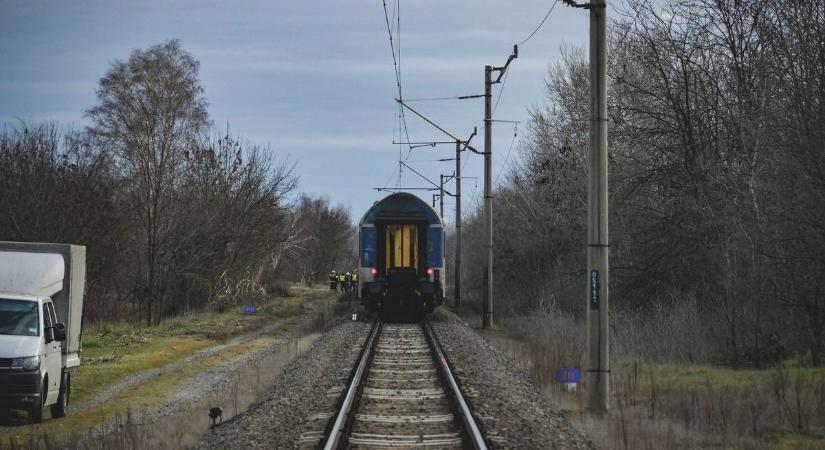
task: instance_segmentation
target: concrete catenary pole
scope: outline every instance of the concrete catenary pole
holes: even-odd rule
[[[483,298],[482,309],[483,315],[482,328],[492,328],[493,324],[492,305],[492,264],[493,260],[492,223],[492,135],[492,67],[488,65],[485,68],[485,92],[484,96],[485,102],[484,131],[484,241],[485,263],[483,277]]]
[[[461,303],[461,225],[462,221],[461,216],[461,160],[460,156],[461,150],[461,141],[456,140],[456,188],[455,197],[456,201],[455,214],[456,214],[455,221],[456,238],[455,249],[455,258],[454,295],[454,306],[459,307]]]
[[[439,213],[443,221],[444,211],[444,181],[445,177],[442,173],[440,176],[440,183],[439,206]]]
[[[591,95],[590,108],[591,120],[588,191],[588,284],[587,331],[587,363],[588,409],[599,412],[606,412],[609,405],[609,341],[608,312],[609,308],[608,239],[608,165],[607,142],[607,18],[606,0],[592,0],[590,7],[590,67]]]

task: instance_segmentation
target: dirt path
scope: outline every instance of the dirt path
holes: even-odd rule
[[[291,318],[285,318],[248,333],[234,337],[219,345],[201,350],[181,360],[156,368],[149,369],[135,373],[97,393],[94,397],[78,405],[70,405],[69,414],[75,414],[100,405],[128,389],[140,384],[153,377],[175,371],[185,366],[190,365],[228,349],[248,342],[263,335],[272,333],[280,328],[286,323],[295,319]]]

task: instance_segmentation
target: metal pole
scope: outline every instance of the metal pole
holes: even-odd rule
[[[456,191],[455,196],[456,202],[455,215],[456,213],[455,222],[456,237],[455,252],[455,265],[454,288],[454,304],[456,308],[460,306],[461,302],[461,213],[461,160],[460,156],[461,150],[461,142],[456,139]]]
[[[608,267],[608,168],[607,141],[607,16],[606,0],[592,0],[590,11],[590,24],[591,136],[589,162],[588,199],[588,295],[587,322],[587,367],[588,409],[598,412],[606,412],[609,405],[609,365],[608,288],[609,284]]]
[[[492,81],[491,77],[492,67],[488,65],[485,68],[485,115],[484,124],[485,128],[484,135],[484,248],[486,255],[483,278],[483,317],[482,328],[492,328],[493,324],[492,307],[492,211],[492,165],[491,156],[492,152],[491,129],[492,124],[491,99]]]
[[[439,207],[439,212],[443,222],[444,212],[444,180],[445,176],[442,174],[441,176],[440,174],[440,186]]]

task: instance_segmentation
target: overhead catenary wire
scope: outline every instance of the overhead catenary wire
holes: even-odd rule
[[[405,102],[435,101],[450,100],[463,100],[468,99],[483,98],[485,94],[476,94],[472,95],[444,97],[417,98],[411,99],[404,99]]]
[[[498,180],[502,174],[507,169],[507,165],[513,148],[518,135],[517,129],[519,124],[515,123],[513,130],[513,137],[511,141],[510,145],[506,154],[504,162],[499,171],[495,179],[494,184],[498,183]]]
[[[475,98],[483,98],[485,95],[450,96],[404,99],[403,95],[401,69],[400,8],[400,0],[395,0],[391,15],[386,0],[382,0],[385,18],[391,50],[398,93],[398,131],[399,141],[405,140],[399,143],[398,174],[396,187],[401,185],[402,175],[405,168],[412,171],[404,162],[426,162],[424,161],[410,161],[411,153],[414,147],[411,143],[408,127],[406,123],[405,102],[445,101]],[[522,46],[534,38],[548,20],[560,0],[553,0],[548,10],[534,29],[514,47],[514,55],[517,55],[517,47]],[[491,118],[495,115],[505,89],[509,74],[504,66],[503,77],[492,112]],[[517,124],[514,128],[514,135],[505,157],[504,164],[495,178],[496,184],[502,172],[506,170],[517,136]],[[465,158],[461,168],[466,168],[470,158]],[[403,145],[407,146],[406,156],[403,156]],[[505,121],[493,120],[500,123]],[[421,178],[426,178],[419,174]]]
[[[547,20],[555,8],[558,3],[558,0],[555,0],[545,15],[542,20],[529,36],[517,44],[516,45],[517,47],[521,47],[527,42],[532,39],[541,28]],[[492,116],[494,116],[504,91],[507,80],[510,71],[504,72],[504,77],[501,84],[493,110]]]
[[[391,51],[398,93],[399,98],[403,98],[403,93],[401,79],[401,61],[400,16],[400,0],[396,0],[392,14],[393,22],[395,25],[395,32],[397,39],[393,41],[393,29],[391,22],[386,0],[382,1]],[[399,107],[399,111],[398,115],[399,121],[399,136],[403,133],[408,143],[410,140],[404,109]],[[400,186],[403,170],[401,163],[402,159],[402,146],[399,144],[399,157],[398,174],[396,186]],[[408,158],[412,148],[408,149],[406,158]]]
[[[544,24],[554,9],[558,2],[559,1],[554,1],[550,8],[542,20],[529,36],[517,44],[520,47],[531,39],[540,29]]]
[[[493,108],[492,116],[494,117],[498,106],[502,96],[506,83],[509,74],[508,70],[504,75],[499,92],[497,97],[496,102]]]

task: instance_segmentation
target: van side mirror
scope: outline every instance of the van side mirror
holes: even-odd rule
[[[54,341],[61,341],[61,342],[66,340],[66,329],[64,323],[56,323],[54,326],[45,328],[44,330],[44,334],[46,341],[46,343],[50,343]]]
[[[61,342],[66,340],[66,328],[65,323],[59,322],[53,326],[54,331],[53,335],[54,339]]]

